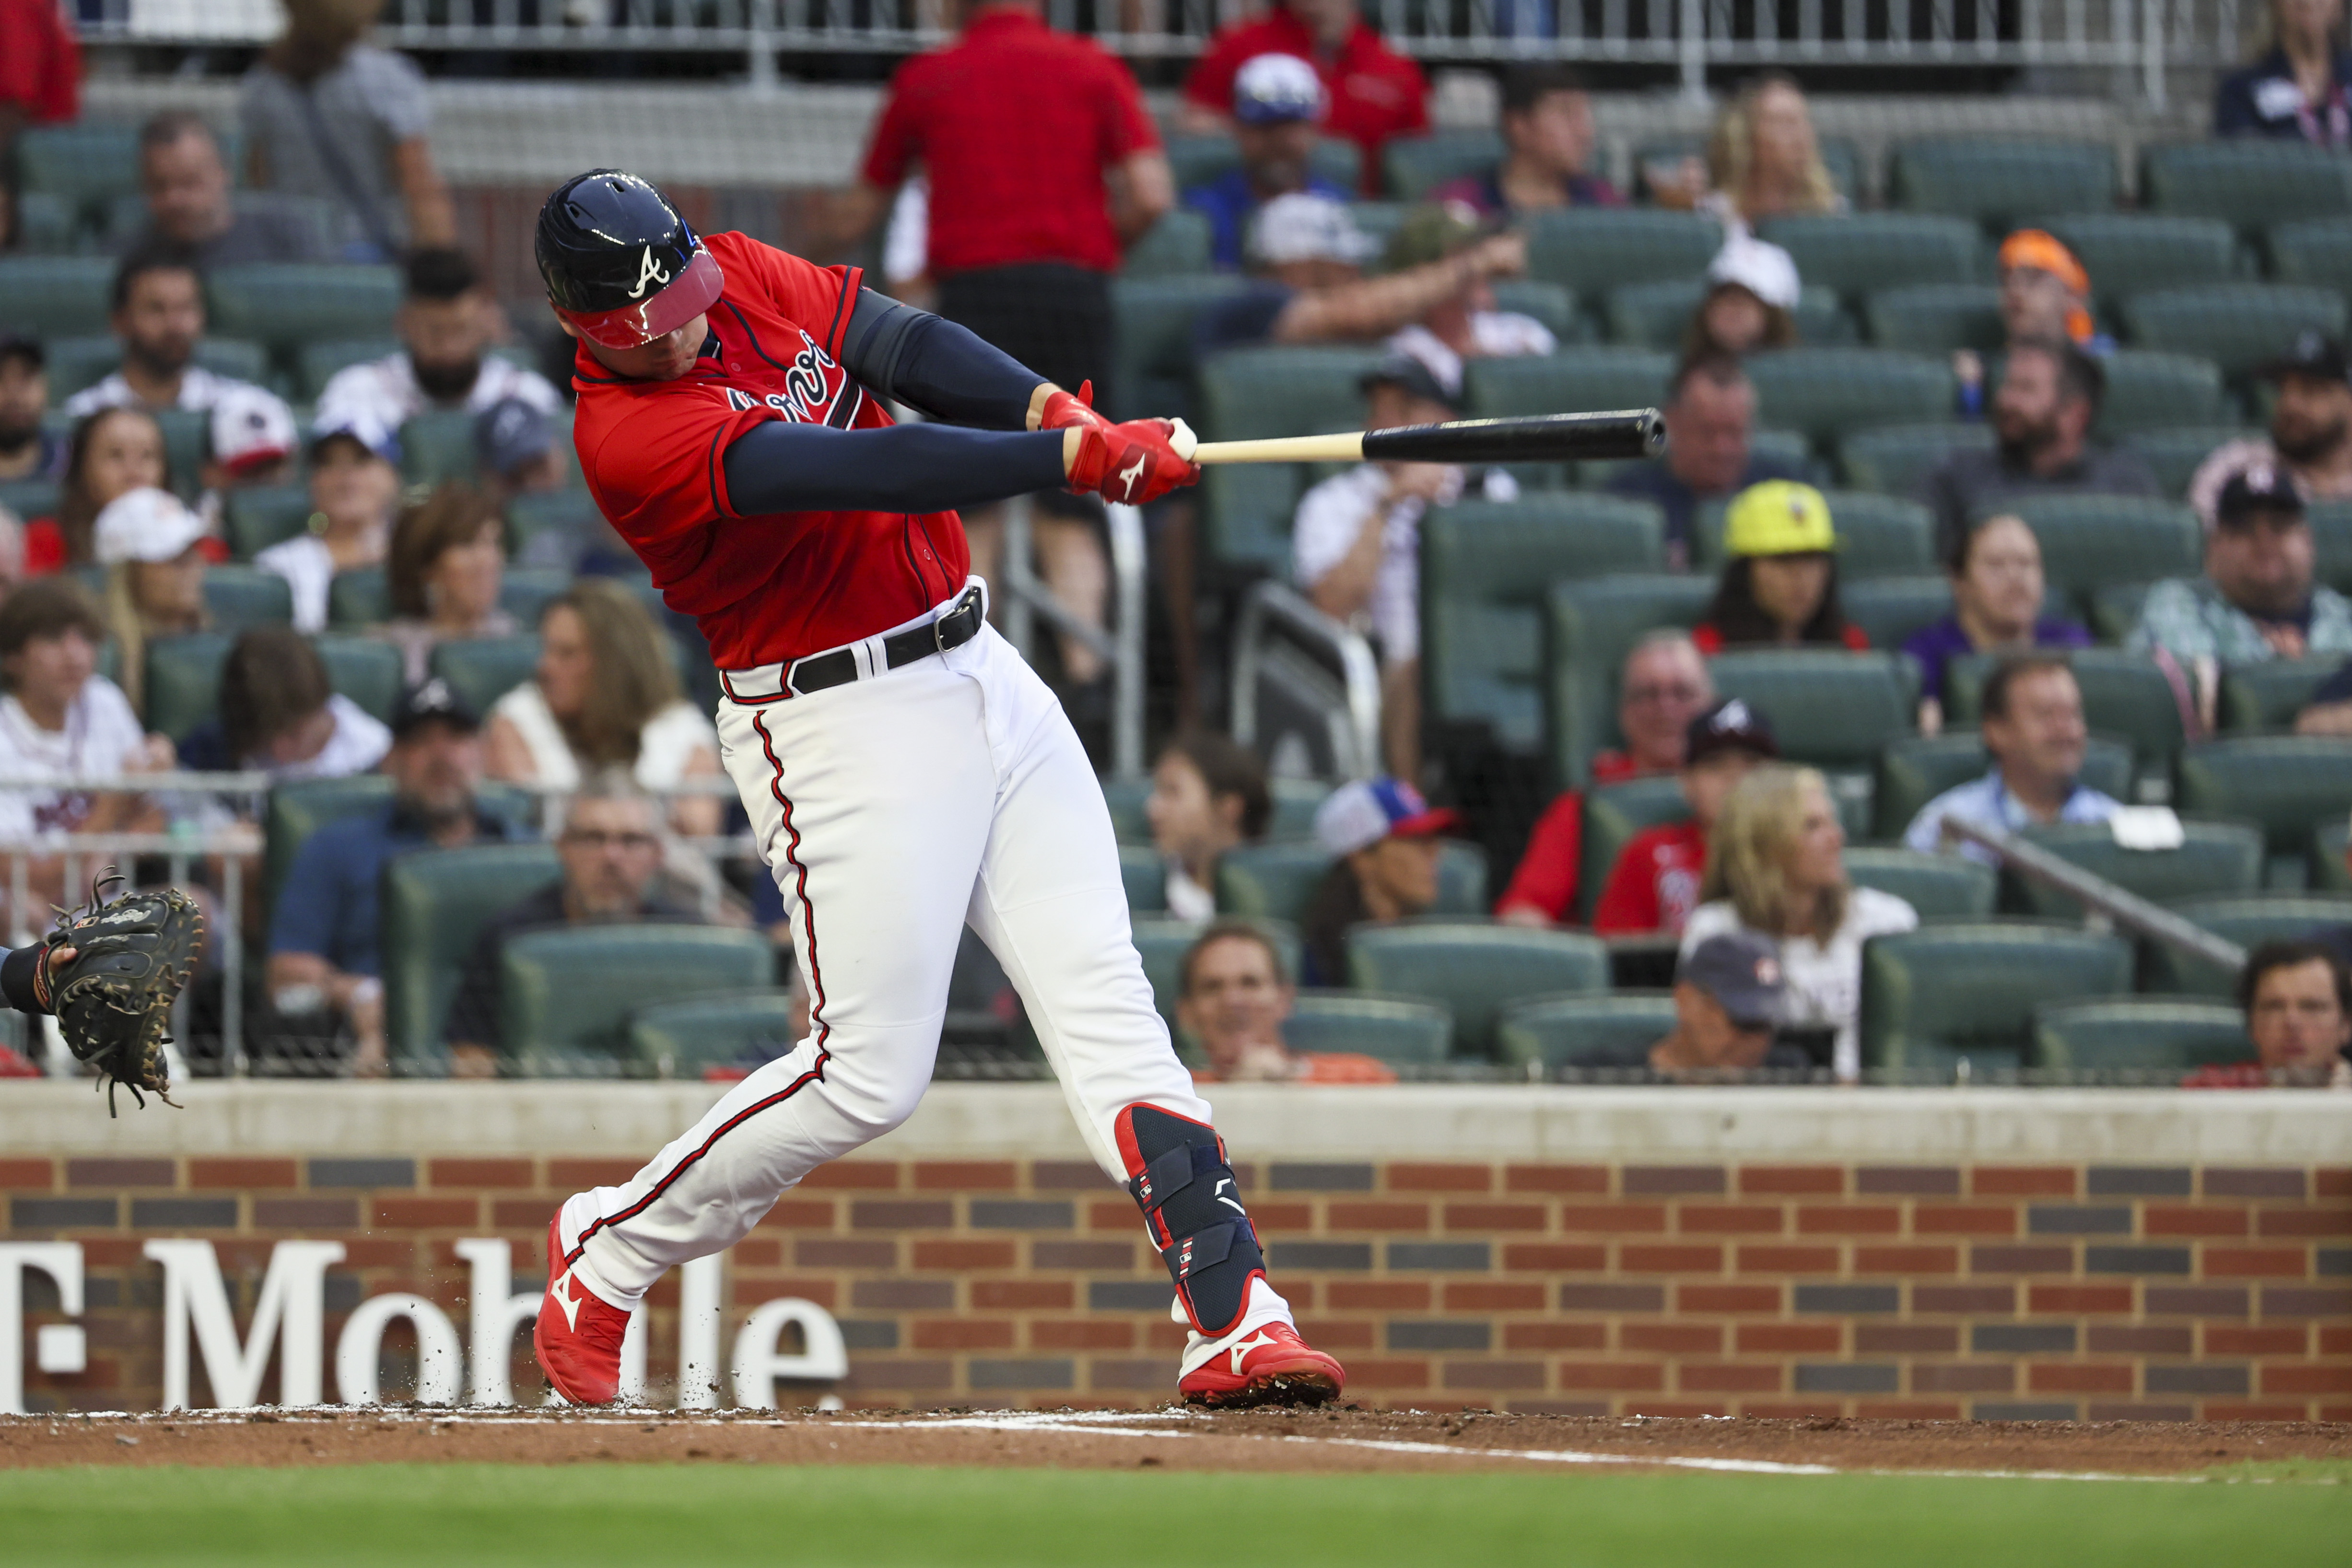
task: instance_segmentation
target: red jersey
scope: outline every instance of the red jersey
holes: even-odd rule
[[[897,72],[863,167],[865,182],[885,189],[896,187],[919,162],[929,174],[928,263],[935,275],[1024,263],[1064,262],[1107,273],[1118,269],[1122,253],[1110,217],[1104,170],[1160,144],[1133,78],[1125,66],[1091,41],[1055,32],[1025,11],[983,11],[950,47],[908,60]]]
[[[1513,907],[1533,908],[1556,923],[1573,920],[1580,879],[1582,794],[1573,790],[1559,795],[1538,820],[1511,880],[1495,906],[1497,916]],[[1642,775],[1644,771],[1622,752],[1609,751],[1595,755],[1591,769],[1594,785],[1608,784]]]
[[[1726,651],[1727,645],[1722,633],[1712,622],[1702,624],[1693,628],[1691,635],[1694,645],[1703,656],[1710,658]],[[1870,646],[1867,635],[1859,627],[1849,623],[1842,632],[1842,645],[1851,651],[1869,651]],[[1742,645],[1747,646],[1779,646],[1775,645]]]
[[[1425,133],[1429,127],[1426,80],[1416,63],[1391,48],[1373,27],[1360,19],[1337,51],[1325,50],[1304,24],[1279,5],[1261,18],[1229,26],[1211,42],[1184,82],[1184,97],[1223,116],[1232,114],[1234,76],[1249,59],[1269,52],[1293,55],[1312,64],[1324,82],[1330,104],[1322,126],[1326,132],[1355,142],[1363,151],[1363,195],[1377,196],[1381,187],[1381,149],[1391,138]]]
[[[675,382],[618,378],[582,348],[575,356],[575,444],[586,482],[604,514],[646,564],[669,607],[695,616],[719,669],[745,669],[801,657],[874,635],[914,619],[961,589],[969,570],[969,550],[958,515],[839,511],[740,516],[730,504],[721,455],[731,441],[769,419],[859,429],[890,426],[890,415],[838,363],[862,275],[859,268],[822,268],[737,233],[706,237],[726,282],[707,321],[719,347]]]
[[[1693,819],[1646,827],[1627,843],[1611,873],[1595,910],[1591,928],[1601,934],[1629,934],[1655,931],[1679,935],[1691,911],[1696,907],[1707,852],[1705,830]]]
[[[16,105],[28,121],[37,124],[70,122],[78,117],[81,65],[77,38],[54,0],[0,0],[0,102]]]

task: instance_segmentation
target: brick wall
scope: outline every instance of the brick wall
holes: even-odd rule
[[[2352,1168],[1274,1163],[1239,1170],[1276,1272],[1309,1337],[1349,1364],[1351,1395],[1381,1405],[1604,1414],[1837,1414],[1946,1417],[2352,1418]],[[730,1256],[727,1333],[761,1300],[803,1295],[835,1312],[850,1346],[852,1405],[1126,1405],[1165,1397],[1181,1331],[1166,1316],[1169,1291],[1129,1201],[1083,1163],[846,1161],[814,1173]],[[539,1279],[545,1221],[562,1194],[629,1173],[624,1162],[574,1159],[231,1158],[0,1158],[9,1238],[81,1241],[89,1267],[89,1370],[67,1378],[26,1371],[34,1406],[152,1408],[160,1384],[159,1268],[141,1258],[142,1240],[177,1234],[215,1239],[243,1321],[275,1239],[341,1240],[349,1257],[328,1279],[329,1341],[364,1296],[411,1289],[440,1301],[462,1326],[467,1273],[451,1248],[464,1236],[509,1237],[519,1289]],[[675,1355],[675,1277],[655,1293],[655,1378]],[[53,1291],[29,1275],[27,1326],[55,1321]],[[522,1354],[515,1387],[538,1387]]]

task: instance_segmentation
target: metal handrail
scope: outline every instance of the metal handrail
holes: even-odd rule
[[[1349,777],[1367,777],[1380,771],[1381,687],[1378,665],[1367,640],[1283,584],[1266,580],[1255,584],[1245,595],[1236,625],[1232,679],[1231,724],[1235,740],[1245,746],[1256,743],[1256,690],[1259,668],[1269,632],[1276,628],[1325,655],[1340,671],[1357,755],[1341,770]]]
[[[2245,965],[2246,949],[2011,833],[1947,816],[1941,822],[1943,835],[1976,845],[1994,855],[2003,866],[2081,900],[2088,909],[2125,928],[2174,950],[2212,963],[2234,973]]]
[[[1113,502],[1106,508],[1115,602],[1112,629],[1108,633],[1076,617],[1036,574],[1031,561],[1031,502],[1024,495],[1004,504],[1003,547],[992,591],[1002,595],[1004,634],[1026,660],[1034,664],[1035,618],[1042,616],[1059,634],[1076,639],[1107,662],[1113,680],[1111,776],[1129,782],[1143,777],[1145,626],[1148,553],[1140,511],[1131,506]]]

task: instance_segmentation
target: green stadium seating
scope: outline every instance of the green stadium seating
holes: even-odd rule
[[[330,583],[329,626],[341,630],[373,626],[392,618],[387,574],[383,567],[362,567],[338,573]]]
[[[1917,212],[1940,213],[1973,220],[1997,239],[2042,213],[2095,213],[2114,205],[2117,175],[2113,147],[2106,142],[2014,141],[1981,137],[1920,140],[1895,146],[1889,168],[1889,205]]]
[[[1535,930],[1490,922],[1418,921],[1391,925],[1358,927],[1347,935],[1349,985],[1357,990],[1422,996],[1445,1005],[1454,1020],[1454,1056],[1493,1058],[1495,1017],[1501,1005],[1542,995],[1607,991],[1610,973],[1607,948],[1594,937],[1564,931]]]
[[[2223,668],[2219,702],[2219,727],[2225,732],[2291,731],[2297,716],[2309,703],[2317,688],[2342,668],[2342,659],[2331,657],[2294,660],[2282,659]]]
[[[475,478],[477,466],[473,416],[461,409],[425,411],[408,419],[399,430],[403,479],[411,486],[431,487],[447,479],[468,479]]]
[[[1113,825],[1115,837],[1120,844],[1149,844],[1150,833],[1145,812],[1145,802],[1152,792],[1152,780],[1149,775],[1130,780],[1106,775],[1098,780]]]
[[[2189,355],[2126,349],[2112,353],[2104,362],[2105,386],[2097,429],[2107,437],[2191,424],[2226,424],[2234,418],[2234,408],[2223,386],[2221,371],[2210,360]]]
[[[2322,822],[2315,830],[2311,845],[2312,865],[2311,885],[2314,890],[2330,893],[2352,893],[2352,850],[2347,850],[2347,842],[2352,842],[2352,824],[2341,818],[2333,822]]]
[[[2050,1004],[2034,1009],[2032,1066],[2047,1071],[2093,1074],[2131,1081],[2171,1082],[2202,1067],[2230,1065],[2251,1056],[2242,1016],[2235,1005],[2148,997]]]
[[[1530,316],[1547,327],[1561,343],[1580,341],[1590,329],[1579,312],[1577,298],[1562,286],[1537,279],[1502,279],[1490,285],[1498,310]]]
[[[567,1074],[620,1068],[626,1058],[628,1016],[649,1003],[765,986],[775,973],[774,950],[761,932],[699,925],[650,924],[576,927],[523,932],[507,942],[500,963],[499,1047],[502,1058],[531,1070]]]
[[[1349,213],[1357,226],[1370,244],[1370,258],[1366,265],[1367,273],[1379,274],[1388,270],[1386,260],[1388,247],[1402,226],[1409,208],[1404,203],[1387,201],[1357,201],[1349,204]]]
[[[47,478],[0,481],[0,506],[26,520],[55,514],[60,501],[60,485],[55,480]]]
[[[1962,219],[1916,213],[1878,212],[1835,216],[1781,217],[1760,226],[1760,237],[1787,248],[1808,284],[1832,289],[1850,300],[1883,289],[1918,284],[1962,284],[1979,281],[1978,257],[1983,242],[1976,226]]]
[[[144,720],[147,729],[181,742],[195,728],[216,714],[220,674],[234,637],[226,631],[206,631],[150,640],[144,648]]]
[[[110,269],[86,257],[0,255],[0,330],[43,339],[102,335],[109,332]]]
[[[2089,625],[2096,639],[2105,644],[2119,644],[2126,640],[2139,621],[2144,602],[2152,584],[2142,583],[2105,584],[2092,592]]]
[[[1382,152],[1384,188],[1391,197],[1408,203],[1421,201],[1437,187],[1463,175],[1480,174],[1498,163],[1503,152],[1500,135],[1492,129],[1453,129],[1416,137],[1402,137],[1389,141]]]
[[[266,264],[218,268],[208,277],[212,327],[222,333],[268,343],[290,371],[303,344],[323,339],[391,335],[401,296],[400,273],[395,267],[336,264]]]
[[[1230,274],[1205,275],[1113,279],[1112,291],[1116,353],[1115,372],[1106,405],[1122,418],[1177,415],[1194,416],[1192,320],[1202,307],[1242,290],[1244,280]]]
[[[515,842],[409,851],[388,863],[383,873],[380,918],[388,1052],[394,1061],[416,1068],[444,1059],[443,1024],[482,925],[494,914],[557,880],[561,874],[556,848],[546,842]]]
[[[107,203],[119,196],[136,194],[140,187],[137,127],[131,123],[93,121],[83,123],[33,127],[19,133],[15,149],[17,173],[25,190],[52,193],[76,207],[84,219],[95,221]]]
[[[245,564],[224,564],[206,569],[203,588],[212,628],[232,635],[252,626],[289,624],[292,617],[291,590],[288,579],[263,569]]]
[[[346,697],[379,721],[390,722],[403,686],[403,660],[399,650],[390,643],[373,637],[323,634],[312,639],[335,691]]]
[[[1830,490],[1824,492],[1838,537],[1838,569],[1842,585],[1864,578],[1927,574],[1937,570],[1933,550],[1934,521],[1931,511],[1916,501],[1874,492]],[[1702,504],[1694,521],[1693,563],[1696,569],[1713,573],[1724,565],[1723,521],[1727,502]]]
[[[1511,750],[1532,753],[1541,740],[1542,600],[1552,580],[1663,568],[1663,519],[1650,502],[1583,493],[1534,496],[1516,502],[1466,502],[1429,512],[1420,529],[1422,649],[1424,723],[1486,723]]]
[[[2000,312],[2000,290],[1992,286],[1971,284],[1922,284],[1874,292],[1868,297],[1865,312],[1871,343],[1880,349],[1922,355],[1948,354],[1961,348],[1985,353],[2000,349],[2006,338]]]
[[[1213,180],[1240,162],[1240,150],[1229,135],[1212,134],[1170,137],[1166,147],[1179,193]],[[1325,136],[1318,139],[1309,160],[1311,171],[1349,192],[1361,188],[1361,154],[1353,142]]]
[[[226,492],[224,510],[226,536],[234,556],[248,561],[260,551],[306,531],[313,509],[307,485],[289,484],[278,486],[236,489]]]
[[[2241,276],[2237,241],[2229,225],[2213,219],[2154,213],[2069,213],[2038,224],[2067,244],[2088,272],[2096,300],[2117,304],[2137,294],[2175,288],[2206,286],[2231,281]]]
[[[1582,781],[1591,754],[1617,739],[1615,720],[1619,675],[1624,658],[1643,634],[1661,626],[1696,626],[1714,588],[1707,581],[1686,574],[1620,574],[1553,584],[1546,603],[1546,700],[1555,784]]]
[[[1246,439],[1361,429],[1365,402],[1359,383],[1383,357],[1377,348],[1273,346],[1233,349],[1215,355],[1201,367],[1199,381],[1202,437],[1210,440]]]
[[[1371,1057],[1397,1068],[1429,1067],[1445,1061],[1454,1024],[1443,1007],[1420,998],[1370,995],[1356,991],[1301,991],[1283,1028],[1286,1044],[1294,1051],[1305,1053],[1351,1053]]]
[[[1703,275],[1722,243],[1720,226],[1693,214],[1630,207],[1576,207],[1534,214],[1526,223],[1529,247],[1529,276],[1565,286],[1581,299],[1598,300],[1620,286]]]
[[[1617,991],[1607,994],[1543,997],[1516,1003],[1499,1011],[1495,1028],[1497,1058],[1512,1065],[1539,1064],[1547,1073],[1557,1073],[1572,1058],[1592,1050],[1650,1047],[1673,1031],[1677,1021],[1671,992]]]
[[[1206,215],[1194,208],[1180,206],[1162,215],[1149,232],[1129,245],[1122,258],[1121,275],[1131,278],[1203,273],[1211,269],[1212,229]]]
[[[293,782],[278,785],[270,793],[264,820],[265,843],[263,889],[265,908],[272,906],[298,850],[312,832],[331,822],[383,806],[392,799],[393,786],[389,777],[379,773],[340,778]]]
[[[1226,854],[1219,862],[1215,884],[1219,913],[1297,922],[1302,920],[1314,890],[1331,860],[1313,840],[1248,844]],[[1439,896],[1431,914],[1484,915],[1489,904],[1485,853],[1475,845],[1455,839],[1445,842],[1439,869]]]
[[[2277,225],[2268,232],[2266,243],[2275,278],[2284,282],[2333,289],[2340,294],[2352,298],[2352,216],[2303,220]]]
[[[1864,949],[1860,1035],[1863,1067],[1897,1074],[1948,1077],[1965,1057],[1978,1074],[2021,1067],[2032,1050],[2033,1010],[2042,1003],[2128,992],[2132,976],[2132,947],[2121,939],[2053,922],[1998,920],[1947,922],[1872,940]]]
[[[1610,291],[1601,314],[1613,342],[1678,354],[1685,330],[1708,288],[1703,278],[1685,278],[1626,285]],[[1855,342],[1855,328],[1833,290],[1811,286],[1802,291],[1794,317],[1799,342],[1811,346],[1832,346]]]
[[[1811,648],[1729,650],[1709,661],[1718,694],[1746,700],[1768,717],[1782,752],[1790,760],[1829,769],[1873,769],[1883,746],[1913,731],[1916,703],[1916,679],[1899,654]]]
[[[1921,853],[1899,847],[1850,847],[1843,855],[1850,881],[1904,900],[1916,910],[1923,921],[1962,919],[1981,920],[1993,915],[1999,879],[1992,868],[1959,856]]]
[[[1122,843],[1118,847],[1120,873],[1130,913],[1157,913],[1166,910],[1166,865],[1150,844]]]
[[[2307,511],[2315,543],[2317,578],[2341,591],[2352,593],[2352,500],[2315,502]]]
[[[1185,921],[1162,915],[1144,914],[1131,920],[1133,941],[1153,991],[1156,1007],[1173,1032],[1175,1026],[1175,1005],[1181,992],[1182,958],[1207,928],[1204,922]],[[1300,971],[1301,943],[1297,928],[1286,921],[1261,917],[1251,921],[1276,942],[1284,976],[1294,984]]]
[[[50,402],[55,406],[118,369],[122,362],[121,343],[110,334],[57,339],[47,345]],[[270,379],[267,352],[258,344],[235,339],[208,337],[199,342],[194,353],[194,363],[213,373],[234,379],[266,384]]]
[[[2200,927],[2249,950],[2267,941],[2303,939],[2352,924],[2352,896],[2294,897],[2273,893],[2258,897],[2202,898],[2175,901],[2172,911]],[[2227,999],[2234,997],[2239,973],[2158,942],[2147,942],[2146,991],[2194,994]]]
[[[1935,795],[1983,776],[1991,764],[1979,732],[1974,729],[1947,729],[1936,736],[1914,735],[1893,742],[1880,754],[1876,776],[1874,837],[1881,840],[1898,841],[1920,811]],[[2128,800],[2131,795],[2132,760],[2128,748],[2096,736],[2088,742],[2079,782],[2115,797]]]
[[[76,247],[79,215],[76,204],[55,192],[26,191],[16,195],[16,218],[20,250],[30,255],[62,255],[71,253]]]
[[[2345,297],[2331,290],[2286,284],[2237,283],[2152,292],[2136,297],[2124,307],[2124,317],[2135,343],[2140,347],[2202,357],[2213,361],[2225,379],[2239,381],[2278,354],[2297,332],[2312,329],[2339,336],[2345,328],[2348,306]]]
[[[2022,837],[2044,849],[2142,898],[2161,903],[2210,895],[2251,893],[2262,885],[2263,836],[2258,827],[2233,822],[2183,820],[2185,840],[2179,847],[2165,850],[2132,850],[2118,846],[2105,825],[2071,825],[2029,827]],[[2002,907],[2019,914],[2080,919],[2084,907],[2074,898],[2010,870],[2003,873]]]
[[[2222,221],[2249,235],[2273,224],[2352,213],[2352,161],[2299,142],[2263,139],[2236,139],[2152,147],[2143,155],[2140,204],[2155,212],[2210,217]]]
[[[2040,545],[2048,592],[2073,596],[2084,606],[2092,589],[2118,581],[2145,581],[2199,574],[2202,568],[2202,531],[2193,512],[2184,505],[2154,498],[2068,493],[2006,496],[1993,505],[1998,510],[2021,516],[2032,528]]]
[[[2131,746],[2137,773],[2168,773],[2186,740],[2180,712],[2169,684],[2151,659],[2109,647],[2074,650],[2068,658],[2083,695],[2086,719],[2092,732],[2113,737]],[[1981,685],[1991,661],[1979,657],[1955,660],[1948,668],[1946,715],[1954,722],[1974,724],[1980,717]]]
[[[2352,738],[2283,734],[2231,737],[2190,747],[2179,756],[2174,802],[2182,812],[2231,818],[2258,826],[2269,856],[2300,860],[2316,825],[2343,818],[2352,804]]]
[[[2146,460],[2166,495],[2177,500],[2185,499],[2189,482],[2198,468],[2220,447],[2233,440],[2260,435],[2260,431],[2230,425],[2191,425],[2135,431],[2125,436],[2118,445]]]
[[[1483,417],[1653,406],[1664,402],[1673,363],[1664,353],[1621,347],[1574,347],[1546,356],[1474,359],[1465,369],[1465,397],[1470,414]]]
[[[1677,778],[1671,773],[1637,777],[1585,790],[1581,799],[1581,825],[1576,921],[1588,923],[1612,870],[1627,844],[1639,833],[1650,827],[1687,819],[1691,812]]]
[[[1254,575],[1289,577],[1293,525],[1297,509],[1308,486],[1309,468],[1297,464],[1225,464],[1204,467],[1198,491],[1202,514],[1202,543],[1203,558],[1218,566]]]
[[[1935,420],[1953,407],[1954,383],[1948,365],[1927,358],[1860,348],[1799,348],[1755,356],[1748,362],[1748,374],[1757,390],[1759,422],[1773,427],[1803,431],[1825,451],[1850,433],[1869,426]]]
[[[1837,458],[1847,485],[1853,489],[1899,496],[1918,494],[1927,475],[1956,449],[1989,450],[1994,442],[1990,429],[1980,423],[1927,422],[1862,430],[1837,439]]]
[[[591,524],[601,521],[593,498],[583,489],[546,492],[528,493],[515,497],[507,506],[507,546],[510,557],[521,558],[539,536],[551,533],[578,538],[587,531]]]
[[[1846,581],[1841,568],[1840,598],[1848,621],[1864,631],[1874,648],[1894,651],[1917,631],[1939,620],[1952,610],[1949,580],[1941,574],[1918,574]]]
[[[359,338],[335,337],[304,342],[295,353],[293,367],[295,384],[304,398],[316,400],[333,375],[350,365],[379,360],[402,351],[397,338]]]
[[[794,1003],[789,991],[772,987],[669,1001],[641,1008],[629,1016],[628,1051],[637,1075],[667,1079],[698,1079],[706,1068],[748,1065],[770,1053],[783,1054],[798,1043],[793,1023]]]
[[[1267,829],[1268,837],[1298,837],[1310,836],[1318,809],[1331,792],[1331,785],[1316,779],[1276,777],[1268,782],[1273,808]]]
[[[566,591],[575,580],[572,574],[562,568],[528,568],[508,567],[503,574],[499,606],[520,626],[535,626],[548,603]]]
[[[209,415],[194,410],[172,408],[156,411],[154,416],[164,438],[169,487],[184,500],[194,500],[200,489],[200,472],[209,450]]]
[[[446,679],[452,688],[476,712],[487,717],[497,700],[516,686],[531,678],[539,655],[539,639],[534,633],[515,636],[443,642],[433,650],[428,666],[431,674]]]

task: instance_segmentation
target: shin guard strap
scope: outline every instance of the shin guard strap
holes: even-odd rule
[[[1212,1134],[1203,1142],[1180,1143],[1159,1153],[1129,1184],[1192,1326],[1212,1338],[1232,1330],[1245,1309],[1249,1279],[1265,1271],[1265,1260],[1255,1232],[1236,1195],[1234,1173]]]

